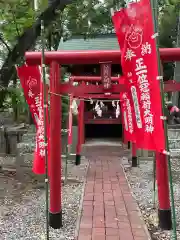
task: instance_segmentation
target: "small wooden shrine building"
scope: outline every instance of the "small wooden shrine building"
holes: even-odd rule
[[[102,108],[102,117],[97,116],[96,112],[94,110],[95,105],[98,99],[94,99],[93,104],[88,101],[85,101],[84,108],[84,129],[85,139],[92,138],[122,138],[122,134],[121,115],[117,118],[115,113],[116,109],[112,100],[107,101],[107,100],[103,102],[103,98],[98,102],[105,105]],[[116,36],[115,34],[100,34],[102,35],[97,35],[93,38],[84,39],[84,36],[74,36],[69,40],[65,41],[61,40],[58,50],[77,50],[75,51],[82,50],[115,50],[119,49],[119,47]],[[72,76],[101,76],[100,65],[74,65],[72,66],[68,66],[68,72],[70,72]],[[120,65],[112,65],[111,69],[112,73],[112,76],[118,76],[122,71]]]

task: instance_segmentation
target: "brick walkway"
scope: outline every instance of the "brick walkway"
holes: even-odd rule
[[[122,169],[120,165],[120,161],[115,156],[109,157],[105,154],[106,155],[99,157],[96,152],[96,158],[92,157],[88,157],[90,161],[90,164],[87,176],[87,179],[84,196],[82,214],[80,224],[79,235],[78,240],[149,240],[144,229],[142,220],[140,218],[136,202],[131,195],[127,182]]]

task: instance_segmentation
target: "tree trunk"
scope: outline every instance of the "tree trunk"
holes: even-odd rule
[[[15,71],[16,71],[15,66],[19,61],[23,59],[25,52],[27,51],[35,45],[36,40],[39,35],[40,37],[40,30],[41,22],[43,19],[44,23],[45,27],[46,27],[54,20],[55,20],[58,15],[58,11],[57,10],[63,11],[67,4],[71,4],[72,0],[54,0],[50,6],[43,12],[41,14],[36,21],[32,26],[32,27],[26,29],[22,35],[18,38],[18,42],[17,43],[12,50],[8,55],[0,71],[0,85],[7,87],[9,82]]]
[[[0,92],[0,109],[3,109],[4,108],[3,105],[5,97],[6,97],[7,91],[6,89],[1,89]]]
[[[12,98],[13,108],[13,113],[14,121],[16,122],[18,119],[18,111],[17,98],[16,94],[12,94]],[[13,88],[16,89],[17,81],[17,74],[15,74],[13,78]]]

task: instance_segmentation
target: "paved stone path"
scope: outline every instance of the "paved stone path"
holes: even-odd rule
[[[145,231],[144,224],[140,217],[136,202],[132,196],[122,168],[120,164],[120,160],[118,157],[120,147],[116,148],[108,147],[87,147],[85,156],[90,160],[90,165],[88,170],[87,179],[84,196],[82,213],[79,232],[78,240],[148,240],[148,236]]]

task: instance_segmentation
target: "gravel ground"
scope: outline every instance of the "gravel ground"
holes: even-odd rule
[[[125,168],[125,171],[132,189],[132,191],[138,203],[145,221],[150,232],[153,240],[160,239],[165,239],[170,240],[172,236],[170,231],[162,231],[158,228],[157,205],[157,190],[156,193],[156,205],[154,210],[153,207],[153,161],[140,161],[140,167],[135,169],[136,168]],[[178,239],[180,239],[180,183],[180,158],[173,158],[172,161],[173,183],[174,188],[176,212],[177,224],[177,231]]]
[[[19,144],[19,150],[27,157],[27,165],[30,166],[29,171],[25,171],[21,182],[19,179],[18,181],[14,172],[0,172],[0,240],[15,240],[19,239],[24,240],[40,240],[46,239],[46,235],[45,196],[44,182],[43,177],[38,177],[32,174],[31,169],[33,155],[35,134],[33,130],[31,129],[28,134],[24,135],[23,139],[23,143]],[[58,230],[50,229],[50,240],[75,240],[75,233],[78,216],[80,209],[80,204],[84,188],[84,183],[86,175],[86,171],[88,166],[88,161],[84,158],[80,166],[74,166],[74,160],[68,160],[68,182],[63,186],[62,191],[63,226],[62,229]],[[12,165],[16,158],[4,158],[0,157],[0,164],[4,165],[8,164]],[[63,161],[62,175],[64,175],[65,162]]]
[[[0,194],[0,230],[1,240],[7,240],[28,239],[37,240],[46,239],[45,230],[45,189],[37,189],[37,184],[30,182],[26,184],[26,187],[22,187],[23,183],[15,181],[14,177],[8,173],[8,176],[1,176],[1,180],[4,179],[4,187],[6,187],[6,194]],[[60,230],[50,230],[50,239],[53,240],[57,239],[70,240],[75,240],[75,235],[76,221],[77,221],[80,204],[81,199],[84,186],[84,181],[88,164],[87,160],[83,158],[83,162],[79,170],[75,166],[71,168],[70,173],[71,179],[63,188],[63,228]],[[75,180],[72,179],[73,176]]]

